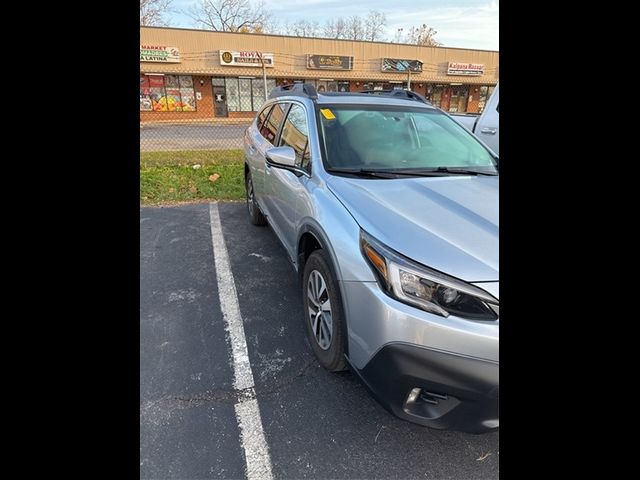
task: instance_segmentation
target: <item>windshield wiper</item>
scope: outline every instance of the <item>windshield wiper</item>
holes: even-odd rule
[[[498,173],[493,173],[467,169],[443,167],[435,168],[398,169],[361,169],[331,168],[326,170],[331,173],[345,173],[360,176],[389,179],[390,178],[396,178],[399,176],[413,176],[428,177],[452,175],[479,175],[494,176]]]
[[[356,169],[338,168],[328,168],[327,171],[331,173],[341,173],[350,174],[358,176],[389,179],[392,178],[396,178],[395,172],[382,170]]]
[[[435,169],[361,169],[331,168],[326,170],[331,173],[344,173],[376,178],[392,179],[401,176],[425,177],[444,176],[448,174],[448,172]]]
[[[454,167],[439,167],[435,168],[427,168],[405,169],[393,171],[394,173],[411,175],[418,174],[434,174],[441,173],[445,174],[466,175],[498,176],[498,172],[489,172],[485,171]]]

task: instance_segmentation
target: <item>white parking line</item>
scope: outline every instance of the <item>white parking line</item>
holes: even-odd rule
[[[241,392],[238,402],[235,406],[235,412],[241,435],[241,444],[245,453],[246,468],[248,480],[267,479],[272,479],[272,467],[268,447],[265,438],[259,407],[254,390],[254,381],[249,358],[243,324],[238,302],[236,288],[221,227],[218,207],[217,203],[210,203],[209,207],[213,252],[219,295],[220,304],[225,323],[225,328],[231,341],[234,373],[234,388]]]

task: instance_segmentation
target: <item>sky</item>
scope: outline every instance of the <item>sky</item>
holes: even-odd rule
[[[287,21],[292,22],[299,19],[316,20],[321,24],[332,18],[344,18],[353,15],[365,16],[369,10],[378,10],[387,16],[386,36],[391,39],[400,27],[407,31],[409,27],[425,24],[434,28],[438,32],[434,38],[445,46],[476,49],[499,50],[499,34],[498,30],[499,0],[330,0],[265,0],[266,7],[282,23]],[[189,17],[179,12],[193,4],[198,0],[173,0],[170,26],[189,28],[197,28]]]

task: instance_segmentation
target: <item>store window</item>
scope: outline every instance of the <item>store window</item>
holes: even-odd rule
[[[195,95],[192,76],[184,75],[148,75],[140,74],[140,111],[178,111],[176,112],[196,111],[196,106]]]
[[[261,78],[226,78],[225,81],[227,104],[228,111],[233,112],[254,112],[259,110],[265,100],[264,95],[264,80]],[[267,88],[268,94],[276,85],[275,79],[267,79]]]
[[[453,85],[435,84],[427,86],[427,99],[435,106],[440,108],[445,111],[453,113],[462,113],[467,111],[469,92],[469,85]]]
[[[478,113],[482,113],[485,107],[487,99],[488,99],[495,88],[495,86],[481,86],[480,89],[480,98],[478,106]]]
[[[432,104],[437,107],[440,107],[444,90],[444,85],[440,84],[436,84],[428,87],[427,91],[428,95],[427,97]]]
[[[469,87],[465,85],[452,85],[450,89],[450,94],[448,111],[452,113],[459,113],[466,112],[467,103]]]
[[[338,82],[334,81],[320,80],[315,80],[315,86],[316,90],[320,93],[327,92],[338,92]]]

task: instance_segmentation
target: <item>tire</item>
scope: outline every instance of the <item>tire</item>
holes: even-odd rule
[[[304,268],[302,288],[304,311],[304,321],[309,341],[316,357],[321,365],[326,369],[332,372],[344,371],[347,366],[344,356],[345,351],[344,346],[345,334],[344,310],[338,283],[330,261],[323,249],[317,249],[309,257]],[[325,303],[328,298],[329,304]],[[322,313],[318,313],[321,309]]]
[[[247,206],[249,214],[250,222],[254,225],[259,226],[263,226],[267,224],[266,218],[260,209],[255,199],[252,180],[250,171],[245,176],[245,182],[246,198]]]

